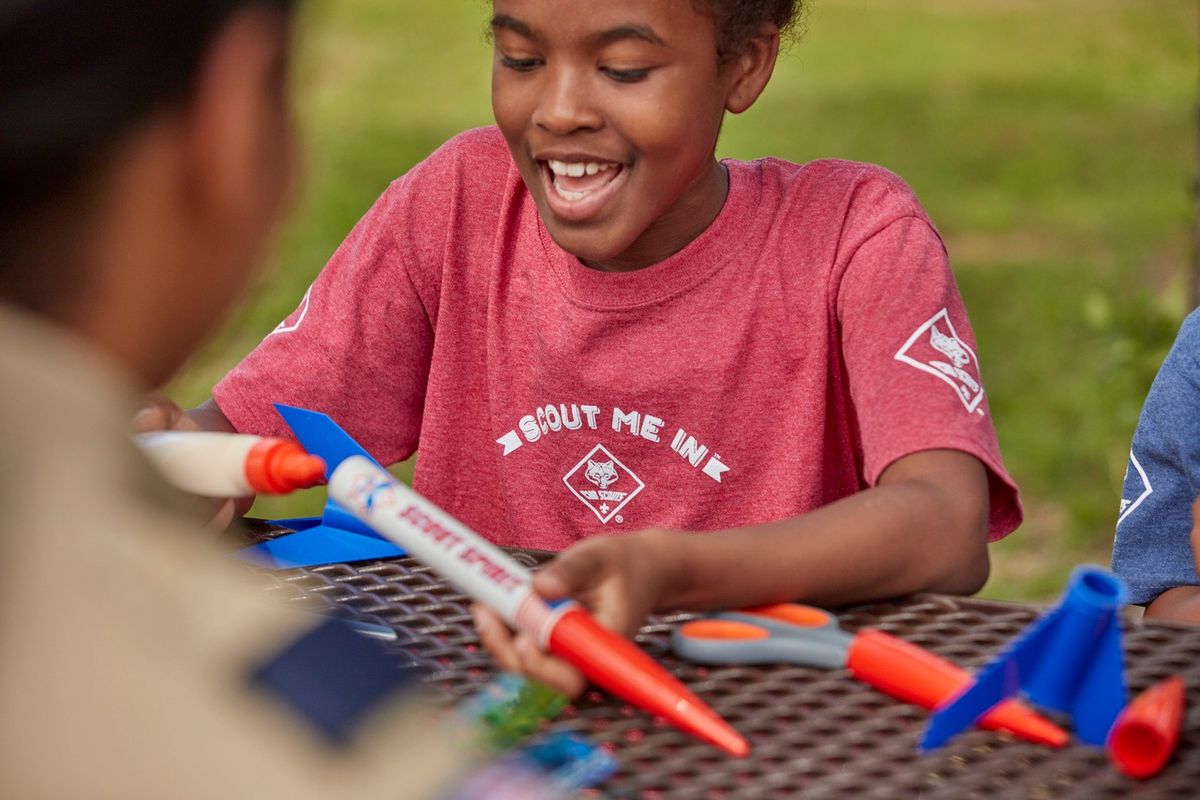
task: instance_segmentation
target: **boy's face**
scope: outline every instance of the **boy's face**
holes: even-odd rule
[[[631,270],[660,261],[683,247],[712,221],[725,199],[726,179],[713,154],[734,71],[719,69],[714,24],[688,0],[609,0],[583,4],[566,0],[495,0],[492,27],[495,45],[492,94],[495,117],[548,230],[558,244],[594,267]]]

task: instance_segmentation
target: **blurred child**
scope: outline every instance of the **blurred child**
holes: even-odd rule
[[[749,109],[771,78],[782,33],[795,23],[799,3],[738,0],[628,0],[583,4],[554,0],[494,0],[492,98],[497,127],[461,133],[393,184],[347,238],[293,313],[214,389],[213,401],[164,423],[285,435],[271,402],[294,403],[330,413],[385,464],[419,453],[414,487],[499,544],[567,551],[537,578],[545,595],[577,595],[616,629],[630,632],[653,609],[734,606],[790,599],[833,605],[928,590],[970,594],[988,575],[987,541],[1015,529],[1021,516],[1017,493],[1000,460],[968,322],[940,238],[906,184],[883,168],[843,161],[715,160],[715,148],[724,113]],[[568,692],[582,689],[579,674],[510,636],[494,616],[480,609],[480,635],[503,667],[524,670]]]
[[[293,169],[291,126],[286,84],[292,9],[290,0],[21,0],[0,4],[0,524],[0,794],[7,798],[160,798],[385,796],[403,785],[408,796],[421,796],[458,764],[454,754],[440,750],[426,718],[380,703],[375,737],[332,745],[298,711],[298,696],[321,648],[307,617],[298,620],[223,570],[201,519],[151,471],[130,443],[126,425],[142,393],[166,379],[210,332],[255,267],[279,213]],[[365,662],[339,648],[338,670],[351,681]],[[264,691],[282,669],[294,683],[291,710],[281,688]],[[322,685],[323,711],[336,708],[337,686]]]
[[[1148,394],[1133,438],[1113,547],[1113,570],[1128,583],[1131,603],[1145,605],[1147,617],[1200,624],[1200,576],[1196,573],[1200,558],[1200,500],[1200,416],[1200,311],[1193,311],[1186,319]]]

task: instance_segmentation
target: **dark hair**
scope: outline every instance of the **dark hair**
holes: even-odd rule
[[[5,0],[0,7],[0,296],[37,309],[45,304],[49,278],[41,278],[12,251],[31,223],[82,186],[100,169],[122,138],[154,112],[186,98],[208,47],[236,10],[258,3],[288,9],[293,0]],[[40,246],[30,240],[21,251]]]
[[[743,44],[765,23],[775,23],[784,39],[799,33],[800,20],[804,10],[804,0],[693,0],[699,9],[712,17],[718,33],[718,57],[722,62],[737,54]]]

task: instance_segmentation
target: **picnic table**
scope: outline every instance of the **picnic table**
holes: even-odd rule
[[[851,678],[846,670],[824,670],[787,665],[705,667],[681,661],[669,651],[670,630],[695,615],[684,613],[653,618],[636,636],[639,644],[687,684],[749,740],[753,751],[744,759],[734,759],[611,696],[591,690],[550,724],[551,729],[584,731],[620,760],[619,772],[599,787],[600,796],[628,798],[897,798],[1025,797],[1030,798],[1193,798],[1200,795],[1200,628],[1155,623],[1131,616],[1122,619],[1127,680],[1132,694],[1172,674],[1181,674],[1188,685],[1188,706],[1178,749],[1160,776],[1141,782],[1124,777],[1110,765],[1103,750],[1074,743],[1057,750],[977,728],[964,733],[942,748],[923,756],[916,747],[929,716],[927,711],[895,700]],[[451,704],[476,693],[493,675],[494,667],[479,644],[469,613],[470,600],[428,569],[408,557],[280,571],[257,569],[269,594],[312,611],[335,612],[396,629],[399,638],[389,646],[401,660],[422,670],[424,680]],[[1036,606],[921,593],[904,599],[839,609],[836,614],[847,630],[875,627],[922,646],[972,671],[984,664],[1040,613]],[[552,555],[540,551],[509,550],[518,561],[534,569]],[[259,525],[246,534],[256,540],[283,532]]]

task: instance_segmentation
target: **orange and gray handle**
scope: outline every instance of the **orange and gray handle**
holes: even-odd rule
[[[693,662],[712,665],[731,664],[791,663],[815,667],[836,669],[846,666],[848,651],[854,636],[837,626],[836,618],[821,609],[795,604],[778,604],[735,611],[729,611],[685,623],[672,632],[672,646],[676,653]]]
[[[728,664],[791,663],[822,668],[847,668],[854,677],[896,698],[932,710],[964,690],[974,680],[968,672],[923,648],[876,629],[866,629],[854,635],[840,628],[835,617],[827,611],[798,604],[781,604],[721,613],[683,624],[672,633],[672,646],[678,654],[694,662],[713,665]],[[1015,701],[1007,701],[988,712],[978,721],[981,727],[1004,731],[1033,742],[1061,747],[1069,740],[1064,730]]]

